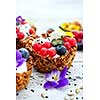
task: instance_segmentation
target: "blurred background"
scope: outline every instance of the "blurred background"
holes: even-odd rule
[[[49,28],[57,28],[58,26],[59,25],[64,22],[74,21],[75,20],[79,20],[81,23],[82,21],[83,14],[82,16],[83,10],[82,12],[83,8],[83,0],[16,0],[16,17],[20,15],[23,17],[28,18],[33,21],[33,22],[36,26],[37,28],[38,26],[38,32],[44,32]]]

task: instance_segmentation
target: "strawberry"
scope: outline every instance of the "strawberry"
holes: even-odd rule
[[[40,49],[40,55],[42,56],[46,56],[47,54],[48,49],[43,47],[43,48]]]

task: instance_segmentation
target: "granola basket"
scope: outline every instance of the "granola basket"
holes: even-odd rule
[[[33,58],[33,63],[34,61],[33,67],[38,71],[43,73],[50,72],[54,69],[61,70],[65,67],[63,66],[67,66],[68,68],[69,69],[72,64],[74,58],[76,54],[77,48],[76,46],[71,48],[70,50],[66,52],[66,54],[56,58],[48,57],[44,57],[35,52],[32,48],[32,42],[34,39],[34,37],[30,36],[32,37],[28,37],[27,40],[27,42],[25,46],[25,48],[27,48],[29,50],[30,54]]]
[[[22,90],[22,89],[26,87],[30,79],[30,76],[32,72],[32,68],[33,62],[32,57],[30,56],[27,61],[26,63],[27,67],[27,72],[20,73],[16,73],[16,91]]]

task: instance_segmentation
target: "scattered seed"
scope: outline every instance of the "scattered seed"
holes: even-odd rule
[[[70,76],[69,79],[72,79]]]
[[[44,89],[47,91],[48,91],[48,89]]]
[[[42,86],[42,83],[39,85]]]
[[[80,88],[82,91],[83,87],[83,86],[81,86]]]
[[[64,99],[64,100],[68,100],[65,96]]]
[[[48,96],[45,96],[45,98],[48,98]]]
[[[35,92],[33,91],[35,90],[31,89],[32,92]]]
[[[45,98],[44,93],[41,93],[41,97],[44,98]]]
[[[78,87],[75,91],[76,94],[79,94],[80,93],[80,89]]]
[[[75,98],[78,99],[78,97]]]
[[[77,76],[75,77],[78,79],[83,79],[83,77]]]
[[[16,96],[20,95],[18,94],[20,93],[16,93]]]
[[[77,84],[74,84],[75,87]]]
[[[28,89],[26,88],[25,88],[26,90]]]
[[[84,98],[82,97],[81,97],[82,99]]]
[[[72,90],[69,91],[72,92]]]
[[[76,81],[76,79],[73,79],[73,81]]]
[[[72,93],[70,93],[66,95],[70,96],[74,96],[74,94]]]

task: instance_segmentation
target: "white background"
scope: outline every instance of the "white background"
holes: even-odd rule
[[[38,28],[39,33],[40,31],[44,32],[49,28],[55,28],[59,25],[64,22],[73,21],[79,19],[77,20],[82,21],[83,13],[83,0],[16,0],[16,16],[21,15],[23,16],[21,17],[25,17],[33,20],[34,23]]]

